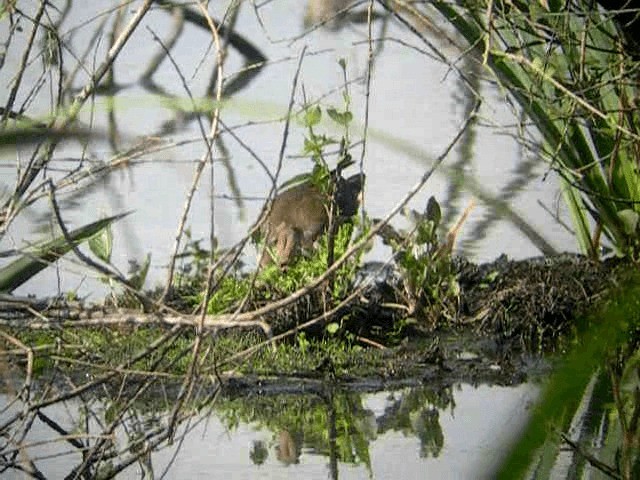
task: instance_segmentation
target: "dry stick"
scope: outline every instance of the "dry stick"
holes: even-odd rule
[[[33,368],[33,350],[17,339],[9,335],[2,331],[0,331],[0,335],[10,342],[22,349],[26,353],[27,359],[27,363],[25,379],[23,386],[19,395],[21,398],[24,405],[21,413],[23,418],[28,418],[31,393],[31,389]],[[18,445],[22,445],[25,437],[35,417],[32,415],[30,419],[26,422],[22,437],[18,442]],[[0,431],[4,431],[2,428]]]
[[[364,160],[366,152],[367,142],[367,138],[369,123],[370,100],[372,76],[373,54],[373,31],[372,33],[373,24],[372,20],[374,0],[369,0],[367,11],[367,22],[368,26],[367,37],[368,49],[365,94],[364,126],[363,129],[363,143],[360,160],[360,170],[362,173],[364,166]]]
[[[198,164],[199,170],[189,193],[190,197],[194,194],[203,168],[207,161],[211,162],[213,170],[212,149],[213,140],[218,134],[219,107],[214,108],[214,115],[211,126],[210,133],[211,140],[207,137],[200,116],[198,116],[198,123],[200,128],[201,136],[207,146],[207,151]],[[196,107],[194,98],[181,71],[168,50],[162,43],[158,37],[154,33],[154,38],[160,43],[171,62],[180,78],[184,87],[192,102],[192,107]],[[185,208],[181,222],[182,228],[179,228],[176,247],[178,247],[183,231],[183,226],[186,221],[192,198],[188,198],[188,203]],[[209,21],[210,27],[216,38],[217,34],[216,28],[205,9],[205,15]],[[218,69],[222,75],[222,56],[219,51],[218,56]],[[171,273],[163,298],[166,295],[171,286],[173,274]],[[177,248],[176,248],[171,259],[173,263],[171,269],[175,269],[175,259],[177,256]],[[221,97],[221,79],[216,99],[219,105]]]
[[[269,178],[273,184],[276,180],[266,164],[255,152],[251,147],[247,144],[235,133],[234,128],[229,128],[224,121],[220,120],[220,125],[224,128],[224,132],[228,134],[252,157],[253,157]]]
[[[211,287],[213,280],[214,269],[210,267],[208,272],[204,302],[197,328],[192,353],[192,357],[183,383],[168,422],[168,434],[170,439],[174,437],[177,418],[184,402],[191,397],[195,378],[197,361],[203,334],[203,326],[206,314],[206,308],[211,292]],[[222,92],[223,70],[223,53],[217,29],[206,8],[201,2],[198,6],[205,17],[211,31],[216,48],[217,77],[216,94],[216,105],[220,104]],[[211,161],[211,167],[213,171],[211,146],[218,133],[220,109],[218,105],[214,110],[210,130],[211,144],[205,136],[207,152],[198,166],[199,172],[197,176],[198,181],[206,160]],[[163,296],[170,290],[177,250],[182,232],[182,228],[178,235],[171,264],[171,276],[168,280],[167,287]],[[186,215],[189,209],[185,209],[183,220],[186,221]],[[213,232],[214,224],[212,217],[211,226]],[[196,178],[194,178],[194,188],[196,184]],[[213,255],[213,241],[211,247]],[[189,195],[193,195],[194,189]],[[191,203],[190,197],[187,203]]]
[[[68,74],[62,87],[62,92],[68,92],[72,87],[79,71],[82,70],[89,75],[90,74],[85,67],[85,61],[96,44],[99,40],[107,22],[110,18],[105,14],[99,25],[97,25],[91,38],[86,44],[86,48],[78,58],[73,52],[69,52],[73,57],[76,60],[75,65],[72,70]],[[120,9],[119,5],[116,9]]]
[[[47,399],[32,403],[27,410],[32,412],[59,402],[71,399],[86,392],[99,385],[108,381],[117,375],[119,370],[126,369],[154,351],[161,345],[177,334],[181,327],[175,326],[168,332],[154,341],[144,350],[130,359],[116,366],[114,371],[105,374],[85,384],[75,388],[70,391],[64,392]],[[0,425],[0,431],[6,431],[11,424],[20,419],[25,417],[25,413],[21,412],[15,414]]]
[[[152,376],[139,386],[134,393],[122,406],[117,412],[114,412],[113,419],[109,425],[103,430],[103,434],[97,437],[97,440],[91,448],[83,452],[83,463],[78,467],[74,468],[76,475],[84,471],[85,469],[101,459],[101,456],[96,455],[105,448],[109,448],[112,444],[114,435],[114,431],[121,421],[126,412],[130,409],[145,391],[155,382],[155,378]],[[137,452],[133,455],[136,459],[145,453],[143,452]],[[102,456],[107,453],[103,451]]]
[[[144,0],[143,4],[120,35],[113,46],[108,52],[106,58],[91,77],[89,81],[78,95],[74,99],[73,103],[67,111],[64,117],[58,115],[52,122],[52,127],[62,130],[70,125],[76,118],[87,99],[94,93],[97,86],[117,57],[133,32],[151,6],[154,0]],[[41,155],[35,163],[31,162],[24,174],[20,179],[17,185],[13,196],[9,204],[9,211],[16,207],[20,202],[20,198],[25,192],[48,161],[57,144],[56,140],[49,143],[46,153]]]
[[[0,121],[0,124],[5,125],[8,119],[10,111],[12,110],[16,97],[22,81],[22,78],[26,69],[28,61],[36,36],[37,32],[40,27],[40,21],[44,13],[47,4],[47,0],[41,0],[39,8],[33,21],[33,27],[25,49],[23,53],[19,68],[17,73],[6,104],[4,112]]]
[[[38,319],[29,321],[23,318],[15,320],[0,319],[0,325],[10,327],[27,327],[33,329],[39,329],[75,327],[110,326],[125,324],[149,325],[160,324],[185,327],[197,327],[200,323],[204,329],[221,329],[243,327],[258,327],[262,329],[267,337],[271,337],[271,328],[265,321],[258,318],[245,320],[240,323],[230,314],[223,317],[219,315],[206,315],[202,323],[202,314],[195,315],[175,313],[148,313],[137,311],[122,310],[112,314],[105,314],[95,313],[87,314],[87,318],[73,318],[69,317],[65,320],[51,319],[33,313]],[[58,317],[62,317],[62,313],[57,313]],[[163,305],[164,310],[169,308]]]
[[[171,290],[172,286],[176,260],[193,199],[201,178],[202,173],[207,162],[211,159],[212,153],[212,146],[213,140],[217,134],[217,119],[219,115],[219,108],[220,96],[218,92],[216,105],[210,131],[211,140],[208,139],[203,126],[198,115],[201,133],[207,147],[207,151],[200,159],[196,167],[192,181],[192,184],[187,196],[174,241],[173,251],[169,261],[167,279],[161,300],[165,300]],[[186,80],[168,51],[165,48],[165,52],[173,64],[195,108],[195,102],[187,85]],[[216,28],[207,13],[206,15],[212,30],[216,32],[213,36],[217,36],[217,34]],[[164,48],[158,37],[153,35],[160,44]],[[221,68],[220,63],[218,68]]]
[[[270,172],[262,160],[252,151],[229,129],[226,129],[254,157],[267,173],[272,182],[272,187],[267,197],[267,204],[266,209],[262,212],[260,217],[244,238],[228,251],[213,265],[212,270],[215,270],[221,264],[229,258],[234,256],[229,265],[232,265],[237,259],[247,243],[254,233],[258,231],[269,215],[271,204],[269,201],[274,196],[287,142],[290,122],[294,105],[295,93],[299,76],[301,71],[302,61],[305,55],[306,48],[305,46],[299,56],[297,66],[293,81],[289,104],[285,121],[285,127],[279,157],[277,170],[275,176]],[[225,326],[236,326],[235,319],[240,313],[249,298],[257,278],[258,270],[252,275],[249,291],[242,300],[239,306],[229,319],[224,320]],[[248,320],[254,324],[260,326],[267,336],[271,338],[271,329],[267,323],[259,320]],[[205,324],[211,324],[211,316],[205,316]],[[224,127],[224,122],[220,122]]]
[[[366,152],[367,144],[369,121],[370,101],[372,74],[373,60],[373,50],[372,41],[373,37],[372,30],[373,24],[372,20],[374,0],[369,0],[367,8],[367,26],[368,24],[367,37],[368,48],[367,65],[365,91],[365,99],[364,120],[362,146],[359,167],[360,174],[364,172],[364,160]],[[364,225],[365,215],[365,198],[364,191],[366,187],[363,182],[361,195],[362,201],[362,220]]]

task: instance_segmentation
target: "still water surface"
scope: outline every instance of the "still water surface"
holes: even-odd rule
[[[415,479],[486,479],[526,419],[538,389],[529,385],[509,387],[461,384],[453,387],[446,398],[424,389],[409,389],[360,395],[335,393],[329,404],[316,398],[303,400],[296,396],[274,397],[268,407],[252,398],[236,401],[218,400],[210,413],[195,415],[178,427],[173,445],[162,444],[144,463],[134,463],[117,478],[139,478],[143,470],[157,478],[207,478],[338,478]],[[43,422],[37,419],[26,437],[22,460],[30,459],[49,478],[63,478],[82,462],[80,454]],[[83,404],[72,401],[43,409],[46,416],[76,434],[81,441],[91,444],[104,426],[107,404],[96,401]],[[136,433],[167,423],[168,413],[151,413],[136,409],[115,432],[115,448],[125,453],[127,442],[136,438]],[[303,415],[302,407],[308,410],[306,418],[309,424],[285,427],[287,420],[276,412],[271,419],[263,412],[271,408]],[[331,418],[335,419],[337,443],[334,462],[327,442]],[[351,412],[341,414],[338,406],[346,400],[355,406]],[[1,395],[0,408],[6,407],[7,395]],[[334,417],[329,414],[329,405],[335,406]],[[8,478],[21,478],[15,471]],[[6,414],[20,407],[15,405]]]
[[[364,395],[361,405],[369,412],[366,445],[368,460],[357,456],[352,462],[339,461],[334,469],[325,452],[319,453],[304,435],[288,432],[295,445],[293,460],[282,460],[283,431],[261,427],[259,422],[241,421],[232,428],[214,413],[194,420],[195,426],[174,447],[162,446],[149,462],[156,477],[168,468],[166,478],[327,478],[336,468],[341,478],[482,478],[500,458],[503,449],[521,425],[537,389],[533,386],[497,387],[461,385],[454,390],[455,405],[436,411],[441,433],[430,450],[420,443],[414,426],[381,429],[387,407],[407,392],[384,392]],[[158,46],[151,31],[165,40],[173,25],[171,16],[157,7],[147,16],[115,64],[115,80],[122,88],[114,96],[96,96],[80,115],[83,123],[103,132],[118,131],[116,142],[99,139],[84,147],[71,141],[61,146],[47,175],[55,179],[69,171],[82,158],[85,165],[108,160],[118,151],[125,151],[147,138],[162,147],[95,181],[89,188],[60,191],[64,218],[73,228],[107,215],[130,210],[134,213],[116,225],[113,263],[126,272],[129,260],[141,261],[148,252],[153,256],[147,287],[164,281],[175,234],[197,160],[205,153],[197,122],[180,123],[180,113],[166,101],[170,95],[186,99],[183,83],[172,64],[166,60],[152,78],[166,93],[162,95],[139,82]],[[222,135],[227,152],[216,149],[214,166],[206,168],[187,222],[193,239],[203,239],[205,248],[212,227],[219,246],[228,248],[242,238],[257,217],[271,182],[247,147],[274,173],[276,169],[292,83],[303,47],[307,48],[295,97],[297,108],[303,103],[302,85],[307,98],[340,108],[343,79],[337,59],[345,58],[354,118],[351,141],[361,140],[365,116],[365,81],[368,53],[366,25],[350,24],[339,30],[320,28],[302,36],[305,1],[279,0],[260,3],[257,16],[249,1],[242,3],[235,30],[259,48],[268,60],[255,79],[231,98],[221,111],[225,129],[233,129],[246,146],[242,146],[227,133]],[[401,43],[422,47],[415,37],[391,20],[384,31],[377,22],[373,37],[387,39],[375,58],[369,101],[369,136],[363,166],[367,179],[364,207],[371,217],[382,217],[406,194],[453,138],[464,119],[464,92],[456,75],[447,65]],[[431,194],[444,204],[450,223],[472,198],[483,198],[480,193],[500,199],[522,170],[528,170],[528,177],[506,203],[558,251],[575,250],[573,239],[548,213],[558,208],[557,183],[544,164],[521,151],[512,136],[517,117],[509,108],[501,91],[488,82],[480,82],[484,99],[469,159],[458,165],[461,154],[455,151],[409,206],[421,210]],[[495,219],[481,237],[473,229],[496,212],[493,202],[480,200],[463,231],[460,248],[475,261],[488,261],[503,253],[518,259],[540,254],[540,250],[513,222]],[[208,33],[187,23],[171,53],[195,97],[203,97],[215,60]],[[17,294],[48,295],[69,289],[99,299],[105,286],[85,269],[67,258],[18,289]],[[76,2],[59,29],[66,46],[64,64],[70,68],[97,31],[104,9],[119,2]],[[0,241],[0,251],[21,248],[51,228],[50,207],[45,197],[21,214]],[[31,457],[54,455],[37,461],[49,478],[62,478],[79,460],[66,445],[58,442],[28,450]],[[282,168],[281,180],[310,169],[312,163],[300,157],[305,130],[293,121]],[[8,195],[13,189],[18,169],[29,157],[28,147],[0,150],[0,195]],[[0,98],[6,98],[30,29],[16,36],[0,73]],[[48,407],[48,414],[73,426],[82,408],[76,402]],[[43,88],[29,103],[29,115],[47,117],[52,101],[50,88]],[[243,68],[243,57],[231,50],[224,71],[227,80]],[[51,439],[52,430],[37,421],[28,438],[30,442]],[[34,61],[25,72],[25,85],[35,84],[41,76],[41,65]],[[103,56],[107,46],[105,29],[90,58]],[[450,186],[463,179],[457,201],[448,204]],[[389,252],[377,244],[369,256],[385,260]],[[250,247],[243,257],[249,268],[255,265],[255,254]],[[139,478],[140,466],[132,466],[121,478]],[[328,121],[321,126],[330,136],[341,134]],[[212,7],[212,13],[220,19],[226,1]],[[87,75],[80,74],[73,85],[79,89],[87,82]],[[239,203],[230,179],[234,178],[244,202]],[[17,104],[27,101],[28,90],[20,89]],[[21,2],[21,9],[36,8],[38,2]],[[121,442],[129,433],[122,425],[117,432]],[[0,37],[6,37],[7,21],[0,22]],[[359,162],[361,145],[352,152]]]

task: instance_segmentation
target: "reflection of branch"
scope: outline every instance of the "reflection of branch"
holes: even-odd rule
[[[224,55],[220,42],[219,33],[206,8],[201,2],[197,4],[206,18],[216,49],[216,106],[212,115],[209,137],[205,134],[203,124],[198,116],[198,120],[207,150],[198,164],[194,177],[193,188],[186,203],[190,204],[193,195],[198,185],[201,172],[208,161],[211,165],[211,207],[210,230],[210,263],[213,263],[215,256],[215,235],[213,183],[214,177],[214,168],[212,154],[212,144],[219,135],[219,123],[220,111],[219,106],[222,94]],[[184,403],[191,397],[197,373],[199,352],[204,331],[203,325],[209,300],[212,293],[212,287],[215,270],[210,265],[204,289],[204,297],[202,311],[196,327],[196,337],[192,347],[191,358],[180,392],[176,400],[168,421],[168,437],[173,440],[180,411]],[[176,239],[175,248],[171,258],[170,274],[163,296],[163,299],[170,289],[181,236],[184,224],[179,227],[179,232]],[[187,204],[181,221],[185,222],[189,209]],[[180,75],[179,68],[174,64]],[[185,87],[190,94],[185,81]]]
[[[200,116],[198,116],[198,122],[201,134],[207,148],[205,153],[198,162],[194,174],[191,187],[187,196],[181,217],[179,223],[172,252],[169,263],[166,284],[161,298],[165,299],[168,295],[172,287],[175,265],[182,237],[191,207],[192,201],[200,181],[201,175],[208,160],[213,166],[212,157],[212,142],[218,135],[219,102],[220,102],[223,61],[220,50],[218,50],[217,61],[217,69],[220,71],[219,80],[220,87],[218,91],[217,101],[210,127],[209,138],[204,129]],[[165,52],[172,63],[183,84],[183,87],[189,96],[195,110],[195,101],[184,77],[182,73],[170,54],[165,47]],[[211,32],[218,44],[218,33],[214,24],[211,21]],[[153,35],[159,43],[160,41],[157,36]],[[214,250],[212,244],[212,256]]]
[[[262,68],[266,59],[265,55],[256,47],[251,43],[231,29],[228,29],[222,22],[214,21],[215,27],[220,37],[227,39],[230,44],[246,59],[245,64],[245,69],[238,73],[234,79],[226,82],[225,88],[223,93],[226,97],[239,90],[247,84],[258,75]],[[208,20],[205,16],[191,9],[170,0],[156,0],[156,3],[166,7],[175,8],[180,8],[183,12],[185,21],[189,22],[205,30],[210,31]],[[208,94],[213,96],[215,83],[209,85]]]
[[[140,77],[142,84],[145,85],[151,82],[151,78],[157,70],[167,55],[167,51],[171,51],[182,32],[184,27],[184,8],[176,6],[172,9],[173,25],[173,29],[167,38],[165,39],[161,48],[154,56],[149,63],[147,68]]]
[[[4,421],[0,426],[0,431],[7,431],[10,426],[17,421],[26,418],[28,412],[34,412],[39,409],[70,399],[74,398],[110,380],[118,375],[118,371],[128,368],[152,353],[169,340],[178,335],[181,330],[181,326],[176,325],[169,331],[154,341],[146,349],[123,362],[108,372],[82,385],[75,387],[70,390],[51,396],[40,401],[31,403],[26,406],[25,411],[16,413],[9,418],[3,419]]]

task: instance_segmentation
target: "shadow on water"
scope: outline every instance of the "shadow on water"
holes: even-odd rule
[[[370,53],[367,49],[367,12],[364,2],[310,2],[305,13],[301,2],[243,2],[213,18],[221,50],[212,47],[209,19],[193,5],[162,0],[138,3],[151,6],[149,21],[135,31],[122,56],[109,63],[124,25],[139,12],[127,4],[95,7],[96,2],[66,2],[59,11],[49,2],[35,3],[27,14],[11,7],[0,26],[7,29],[0,66],[6,99],[0,111],[2,123],[25,121],[31,130],[18,143],[12,131],[0,143],[29,149],[3,161],[0,189],[0,248],[18,256],[34,226],[51,225],[53,197],[58,197],[63,216],[85,224],[96,220],[104,202],[117,212],[138,210],[128,230],[140,229],[132,242],[153,253],[157,271],[178,256],[176,233],[190,239],[189,226],[195,226],[194,243],[209,235],[211,252],[239,243],[256,215],[284,160],[284,177],[301,172],[302,136],[283,134],[288,97],[294,98],[293,117],[308,103],[339,103],[343,79],[335,80],[336,58],[347,57],[354,112],[354,132],[369,127],[366,171],[372,217],[387,212],[424,172],[482,95],[491,97],[477,57],[455,45],[444,31],[418,21],[425,16],[390,10],[386,2],[375,2]],[[29,375],[16,381],[15,373],[0,355],[0,474],[69,478],[109,478],[119,475],[224,478],[240,473],[250,478],[268,469],[276,477],[285,467],[308,479],[328,474],[334,478],[423,476],[473,478],[490,471],[502,454],[501,447],[521,425],[537,388],[530,385],[511,387],[458,384],[441,388],[414,385],[393,390],[366,389],[348,390],[320,382],[306,394],[281,391],[223,392],[216,377],[173,378],[172,367],[198,348],[184,345],[177,360],[167,355],[178,329],[153,345],[143,345],[146,364],[134,355],[114,368],[97,353],[70,341],[27,346],[0,330]],[[442,201],[449,225],[472,193],[489,210],[463,245],[489,237],[501,214],[508,216],[520,238],[535,246],[529,251],[518,242],[498,242],[486,256],[497,256],[495,249],[512,246],[520,256],[555,250],[533,224],[534,202],[527,202],[527,218],[517,215],[516,199],[535,176],[541,160],[521,160],[493,144],[497,135],[480,133],[487,126],[474,122],[457,145],[456,156],[438,172],[445,180],[428,186]],[[72,290],[58,278],[74,268],[48,268],[55,280],[40,278],[35,289],[46,295]],[[493,186],[498,155],[517,163],[505,185]],[[313,42],[301,70],[305,90],[290,92],[303,42]],[[493,107],[482,112],[500,133],[514,131]],[[482,163],[487,179],[477,175],[480,136],[493,142]],[[219,133],[212,144],[209,133],[217,109],[223,107]],[[69,376],[62,368],[72,362],[85,370],[81,378]],[[30,56],[29,32],[38,38],[38,52]],[[34,351],[50,353],[46,371]],[[64,348],[82,350],[78,361],[65,354]],[[353,133],[354,157],[365,149]],[[374,78],[374,89],[365,88],[367,67]],[[461,68],[440,52],[449,49],[446,56],[463,59]],[[313,10],[331,4],[333,12]],[[447,82],[450,71],[460,76]]]

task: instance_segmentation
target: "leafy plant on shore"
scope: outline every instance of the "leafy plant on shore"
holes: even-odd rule
[[[632,12],[630,21],[622,22],[624,10],[609,10],[613,4],[605,2],[570,2],[436,1],[431,4],[468,43],[470,53],[517,105],[524,118],[532,123],[521,122],[519,134],[524,147],[534,149],[559,176],[562,194],[571,217],[578,244],[583,253],[597,260],[610,247],[618,255],[638,261],[640,255],[640,172],[638,165],[640,146],[638,97],[639,93],[637,51],[627,33],[638,26],[634,4],[621,4]],[[639,472],[638,424],[640,409],[637,368],[638,278],[632,275],[622,279],[606,304],[589,319],[589,327],[577,337],[577,346],[550,379],[523,435],[515,442],[495,478],[563,478],[560,450],[568,444],[574,457],[567,479],[595,469],[611,478],[636,479]],[[601,409],[601,435],[592,442],[572,442],[571,427],[576,422],[585,422],[592,412],[580,413],[583,404],[588,410],[607,401],[615,408]],[[592,452],[591,444],[604,445],[600,452]],[[603,377],[609,377],[609,386],[603,386]]]
[[[435,198],[431,197],[423,214],[412,210],[408,215],[414,225],[406,231],[397,232],[389,226],[383,233],[384,240],[393,249],[395,261],[400,270],[403,288],[399,295],[406,308],[408,317],[417,317],[432,326],[444,316],[453,315],[457,304],[460,288],[451,261],[451,251],[448,245],[439,241],[438,232],[442,218],[441,209]]]

